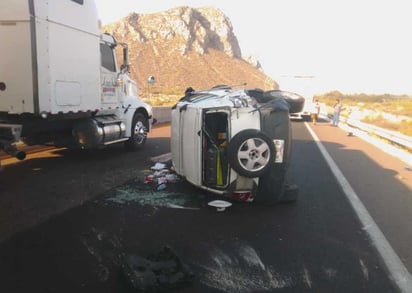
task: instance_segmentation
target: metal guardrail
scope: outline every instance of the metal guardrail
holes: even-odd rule
[[[341,117],[340,121],[344,123],[353,128],[355,128],[388,141],[412,152],[412,137],[404,135],[398,132],[392,131],[359,121],[359,120],[347,118],[345,117]],[[332,114],[327,114],[328,118],[332,118]]]
[[[404,135],[400,133],[388,130],[375,126],[355,120],[351,119],[346,119],[346,124],[352,127],[365,131],[370,134],[372,134],[385,139],[393,143],[412,151],[412,137]]]

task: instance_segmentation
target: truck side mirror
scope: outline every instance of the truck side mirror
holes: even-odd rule
[[[121,72],[130,72],[130,65],[128,64],[121,64],[120,69]]]
[[[128,48],[127,44],[123,43],[121,43],[121,44],[123,48],[123,62],[120,68],[121,70],[121,72],[130,72],[130,66],[128,60]]]

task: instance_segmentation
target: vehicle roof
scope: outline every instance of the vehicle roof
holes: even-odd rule
[[[264,91],[258,88],[251,88],[237,89],[235,90],[228,86],[221,85],[205,90],[194,91],[191,87],[187,89],[186,94],[178,103],[178,104],[193,108],[247,108],[255,110],[268,109],[284,111],[288,111],[291,113],[296,113],[300,111],[303,105],[304,98],[298,94],[291,92],[280,90],[272,90]]]
[[[256,104],[256,102],[251,95],[251,91],[261,91],[263,94],[263,91],[259,89],[237,89],[235,90],[228,86],[222,86],[217,86],[210,89],[191,92],[188,96],[181,100],[181,103],[186,103],[191,104],[196,107],[203,108],[222,107],[222,106],[239,108],[240,107],[250,107]]]

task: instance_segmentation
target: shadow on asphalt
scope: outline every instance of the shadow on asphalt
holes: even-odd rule
[[[167,246],[173,248],[181,261],[193,271],[194,277],[191,281],[167,292],[383,292],[395,292],[368,239],[312,141],[301,139],[295,141],[290,179],[300,187],[302,193],[296,204],[282,204],[268,207],[251,203],[235,203],[223,213],[207,205],[210,200],[221,198],[195,188],[186,182],[182,181],[167,185],[166,189],[158,190],[158,184],[143,183],[148,170],[141,170],[131,179],[77,207],[55,215],[45,222],[17,234],[0,244],[0,276],[6,276],[0,284],[0,291],[13,293],[40,292],[76,293],[133,292],[121,269],[125,256],[132,255],[147,257]],[[162,154],[163,150],[156,150],[152,155]]]

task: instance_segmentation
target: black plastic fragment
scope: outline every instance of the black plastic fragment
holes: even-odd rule
[[[138,292],[152,292],[169,290],[179,288],[189,284],[195,276],[190,270],[187,265],[184,264],[173,250],[169,246],[165,246],[156,254],[146,258],[135,255],[125,255],[122,265],[122,272],[128,283],[132,288]]]

